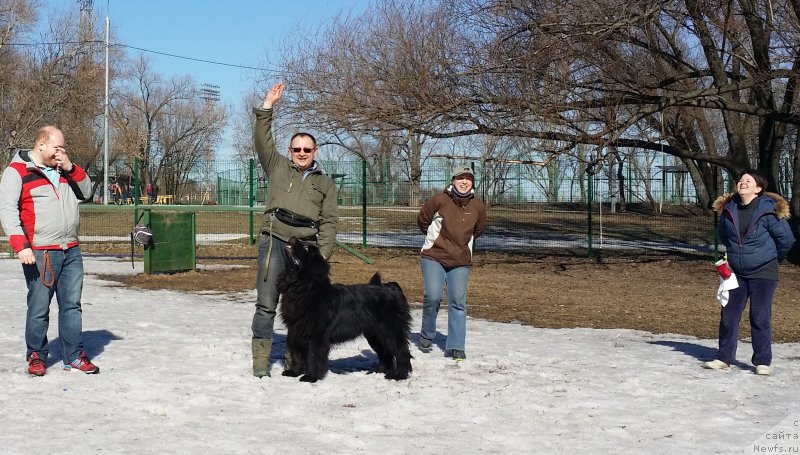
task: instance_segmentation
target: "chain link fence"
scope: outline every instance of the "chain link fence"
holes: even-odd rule
[[[429,158],[416,167],[405,161],[320,161],[321,166],[335,181],[339,189],[340,218],[338,240],[343,243],[365,246],[420,248],[424,238],[415,224],[418,207],[429,197],[444,190],[450,182],[452,167],[468,165],[474,169],[476,195],[487,203],[490,228],[476,243],[476,250],[543,252],[558,250],[571,254],[591,254],[599,250],[627,251],[650,250],[678,254],[711,254],[715,252],[714,215],[698,205],[695,188],[687,170],[663,157],[646,156],[638,161],[631,159],[621,172],[603,169],[591,176],[575,160],[557,159],[542,167],[510,162],[449,160]],[[180,183],[138,182],[138,176],[115,176],[110,189],[111,199],[106,206],[100,198],[81,205],[81,241],[86,242],[126,242],[138,207],[147,205],[157,210],[192,211],[197,213],[197,243],[254,242],[260,229],[264,202],[270,185],[258,164],[250,162],[219,161],[202,174],[190,175]],[[790,198],[789,167],[782,171],[782,191]],[[8,250],[7,237],[1,236],[0,246]],[[94,194],[104,194],[101,187]]]

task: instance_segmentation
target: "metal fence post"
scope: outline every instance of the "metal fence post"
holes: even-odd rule
[[[254,159],[250,157],[249,162],[249,207],[252,209],[255,203],[255,174]],[[253,209],[249,211],[249,239],[250,245],[255,245],[254,226],[255,218]]]
[[[718,192],[718,166],[712,166],[713,180],[713,186],[709,192],[710,199],[709,202],[712,206],[711,208],[713,212],[713,240],[714,246],[713,251],[713,257],[715,264],[718,259],[719,253],[719,234],[717,229],[718,219],[718,213],[713,208],[713,204],[717,197]]]
[[[367,179],[367,165],[366,158],[362,156],[362,186],[361,190],[362,204],[362,246],[365,247],[367,246]]]
[[[134,161],[134,204],[135,208],[134,209],[133,224],[136,225],[138,217],[138,208],[140,200],[140,187],[139,164],[140,162],[137,156]]]
[[[389,199],[390,189],[389,185],[391,184],[390,174],[391,170],[389,160],[383,156],[381,159],[382,172],[381,173],[381,178],[383,182],[383,204],[385,205],[389,204]],[[393,198],[391,202],[392,204],[396,204],[396,200]]]
[[[629,156],[629,160],[627,168],[627,180],[625,186],[626,191],[627,189],[627,194],[626,203],[631,205],[632,201],[632,181],[631,170],[632,166],[630,162],[633,158]]]
[[[587,172],[587,190],[588,230],[587,234],[588,234],[587,240],[588,240],[588,256],[590,259],[593,255],[592,244],[592,210],[593,188],[593,175],[591,172]]]

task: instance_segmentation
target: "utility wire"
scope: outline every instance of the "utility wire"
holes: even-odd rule
[[[108,44],[114,47],[119,47],[176,58],[222,66],[276,73],[280,71],[272,69],[227,63],[185,56],[148,49],[122,44],[113,43]],[[80,44],[90,43],[97,44],[102,44],[105,42],[98,40],[92,40],[83,42],[75,41],[53,42],[29,43],[3,43],[2,46],[38,46]]]
[[[168,53],[164,52],[151,50],[123,44],[109,44],[112,46],[120,47],[166,56],[176,58],[224,66],[262,71],[278,72],[278,71],[265,68],[247,66],[214,61]]]

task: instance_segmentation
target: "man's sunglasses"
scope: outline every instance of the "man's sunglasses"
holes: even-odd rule
[[[306,153],[307,154],[313,153],[316,148],[298,147],[289,147],[289,150],[293,153],[300,153],[301,151]]]

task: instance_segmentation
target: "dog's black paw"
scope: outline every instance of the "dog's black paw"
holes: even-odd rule
[[[393,371],[385,374],[385,378],[389,380],[404,380],[408,379],[409,375],[409,372],[405,371]]]
[[[301,375],[300,380],[302,382],[314,383],[318,380],[316,377],[306,374],[302,376]]]
[[[285,370],[282,372],[282,376],[292,377],[296,377],[300,375],[301,374],[292,370]]]

